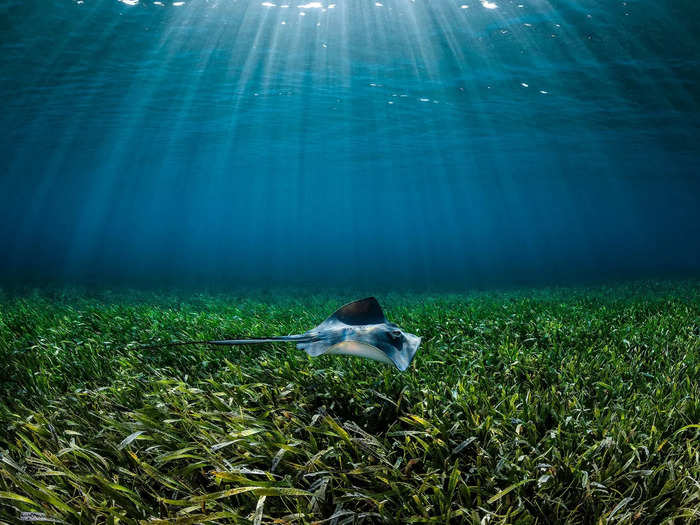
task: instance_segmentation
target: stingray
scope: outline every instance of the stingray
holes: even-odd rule
[[[245,337],[236,339],[178,342],[166,344],[171,346],[178,345],[199,344],[222,345],[226,346],[281,342],[295,342],[297,348],[306,351],[312,358],[324,354],[335,355],[347,355],[366,358],[394,365],[403,372],[408,368],[416,353],[422,339],[415,335],[405,332],[395,324],[387,320],[377,300],[373,296],[346,304],[340,308],[318,326],[302,334],[259,338]]]

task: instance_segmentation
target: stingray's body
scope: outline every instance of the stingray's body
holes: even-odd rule
[[[312,357],[324,354],[341,354],[367,358],[395,365],[401,371],[407,370],[421,342],[420,337],[404,332],[395,324],[388,321],[385,317],[380,306],[375,298],[371,297],[347,304],[339,309],[321,324],[303,334],[265,338],[247,338],[205,341],[206,343],[216,345],[238,345],[285,341],[296,342],[297,348],[305,350]]]

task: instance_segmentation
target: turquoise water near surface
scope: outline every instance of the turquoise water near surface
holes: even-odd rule
[[[0,242],[4,247],[0,270],[8,280],[40,279],[178,283],[347,284],[410,287],[590,280],[697,273],[700,268],[700,153],[698,147],[700,9],[695,2],[405,0],[313,2],[53,0],[34,2],[0,2]]]

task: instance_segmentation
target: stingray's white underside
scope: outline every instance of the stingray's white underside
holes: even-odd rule
[[[345,341],[330,347],[326,353],[334,355],[340,354],[366,358],[390,364],[394,364],[392,360],[387,357],[386,354],[377,348],[371,345],[355,341]]]

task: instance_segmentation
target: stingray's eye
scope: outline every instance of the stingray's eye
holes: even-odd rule
[[[391,337],[394,339],[399,339],[401,336],[402,335],[400,330],[392,330],[390,333]]]

